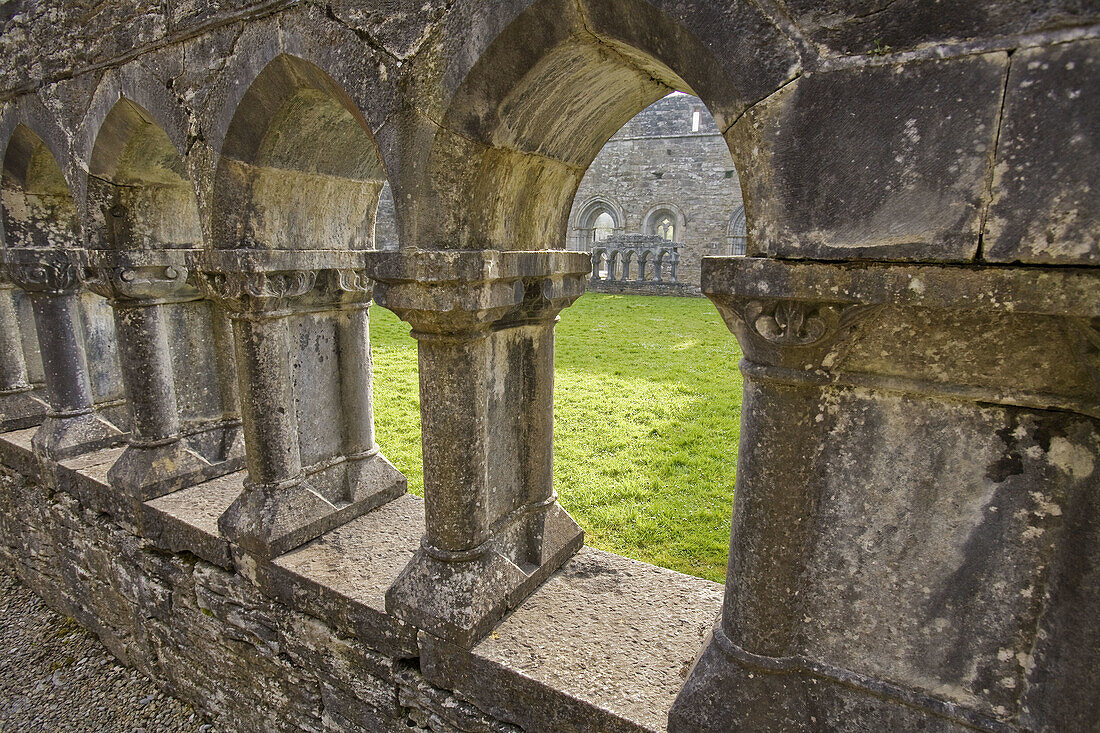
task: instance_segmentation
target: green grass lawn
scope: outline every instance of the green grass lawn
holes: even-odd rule
[[[715,581],[724,580],[740,421],[741,381],[737,366],[741,351],[711,304],[706,299],[588,294],[563,312],[557,331],[555,398],[555,483],[561,502],[586,531],[586,544]],[[372,307],[372,342],[375,366],[375,416],[379,443],[384,453],[408,476],[411,491],[423,493],[415,340],[408,337],[408,327],[383,308]]]

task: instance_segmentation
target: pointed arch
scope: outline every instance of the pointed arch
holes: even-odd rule
[[[89,159],[88,208],[89,218],[95,225],[89,237],[93,246],[104,249],[169,249],[202,247],[203,237],[195,193],[178,150],[166,132],[141,105],[121,97],[106,116],[95,139]]]
[[[669,203],[662,203],[648,211],[644,220],[644,230],[646,234],[658,236],[667,241],[674,242],[683,242],[685,235],[685,217],[678,207]]]
[[[298,57],[280,54],[265,66],[242,97],[225,134],[215,175],[213,217],[213,245],[220,248],[297,249],[367,249],[373,247],[373,232],[379,195],[386,178],[381,159],[365,119],[345,91],[320,68]]]
[[[602,241],[616,231],[621,231],[624,225],[624,216],[622,207],[613,200],[600,196],[590,198],[578,209],[571,229],[576,233],[576,241],[577,249],[588,249],[598,242]]]
[[[83,243],[80,216],[72,191],[52,148],[26,124],[20,121],[14,124],[3,150],[2,173],[0,177],[0,201],[6,250],[23,249],[69,250],[62,255],[67,263],[79,262],[75,252]],[[77,367],[90,389],[90,397],[97,406],[107,405],[113,420],[122,425],[129,423],[110,308],[104,298],[85,290],[64,296],[76,300],[60,315],[35,313],[37,347],[45,347],[47,338],[56,338],[53,329],[68,327],[78,334],[86,354],[77,359]],[[71,369],[73,365],[65,362],[64,368]],[[51,367],[46,366],[47,381]],[[57,321],[68,325],[59,327]]]
[[[78,210],[67,180],[52,151],[41,137],[22,122],[14,126],[3,152],[3,169],[0,187],[0,205],[2,209],[5,238],[8,247],[60,248],[74,247],[80,245],[81,229]]]

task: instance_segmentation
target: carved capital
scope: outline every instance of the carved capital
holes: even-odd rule
[[[747,359],[763,364],[809,369],[829,367],[834,360],[827,357],[847,336],[856,324],[879,310],[883,306],[844,302],[816,301],[777,298],[773,299],[710,295],[729,327],[737,336]]]
[[[589,255],[579,252],[534,251],[530,252],[491,251],[411,251],[374,253],[368,265],[370,275],[376,282],[376,301],[410,323],[417,333],[466,337],[505,325],[552,318],[584,292],[591,265]]]
[[[505,320],[524,320],[531,321],[555,319],[560,312],[578,299],[585,292],[587,276],[577,274],[568,274],[547,277],[529,278],[523,279],[524,299],[516,311],[505,316]]]
[[[149,266],[93,265],[84,272],[84,280],[90,290],[120,304],[149,304],[196,299],[199,295],[197,289],[188,282],[189,270],[179,265]]]
[[[288,308],[294,301],[308,294],[317,284],[317,270],[297,270],[276,272],[217,272],[203,271],[196,273],[195,280],[203,293],[234,315],[268,313]]]
[[[5,270],[8,278],[16,285],[28,293],[51,294],[77,293],[81,286],[79,255],[76,251],[66,250],[9,249],[5,263]]]
[[[359,269],[339,269],[335,271],[336,275],[336,286],[339,291],[352,294],[358,294],[365,295],[369,298],[372,291],[372,283],[365,270]]]
[[[205,296],[213,300],[236,317],[273,316],[283,312],[308,309],[319,310],[365,304],[371,300],[373,283],[364,268],[364,251],[303,250],[283,251],[251,250],[219,250],[193,253],[186,259],[193,272],[192,277]]]

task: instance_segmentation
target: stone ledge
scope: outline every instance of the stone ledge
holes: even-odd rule
[[[702,293],[698,286],[687,283],[662,283],[631,281],[621,281],[597,280],[589,279],[588,284],[588,291],[593,292],[613,294],[684,297],[701,297]]]
[[[748,298],[785,298],[965,310],[986,310],[1015,313],[1092,317],[1100,315],[1100,273],[1084,269],[1039,267],[975,267],[959,265],[914,265],[875,263],[828,263],[728,256],[703,259],[702,290],[707,295],[731,295]]]
[[[383,282],[425,284],[457,283],[462,284],[513,281],[531,277],[572,276],[588,275],[591,270],[591,258],[588,253],[566,250],[511,251],[493,250],[399,250],[395,251],[369,251],[366,256],[367,268],[372,278]]]
[[[514,611],[492,634],[469,652],[421,633],[422,669],[428,681],[452,690],[494,716],[529,730],[629,732],[665,730],[667,713],[720,610],[723,594],[722,585],[586,547]]]
[[[392,659],[420,658],[427,681],[505,723],[531,730],[664,731],[668,710],[720,608],[721,585],[592,549],[584,549],[506,618],[490,636],[469,652],[449,645],[385,613],[384,593],[412,556],[423,532],[422,499],[406,495],[269,562],[257,563],[217,534],[217,517],[244,484],[241,471],[143,503],[113,495],[105,474],[121,449],[115,447],[85,455],[57,465],[59,487],[89,509],[110,515],[160,548],[172,553],[188,553],[249,578],[264,594],[295,611],[317,618],[335,630]],[[0,460],[31,477],[40,471],[29,444],[34,428],[0,434]],[[80,615],[103,636],[113,634],[108,624],[87,613]],[[257,691],[241,690],[246,697]]]
[[[32,450],[31,441],[38,428],[36,426],[0,434],[0,460],[4,465],[25,475],[33,475],[37,473],[38,466]]]

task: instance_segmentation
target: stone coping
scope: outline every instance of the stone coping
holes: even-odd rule
[[[83,263],[90,267],[125,267],[169,266],[186,267],[189,259],[194,257],[195,253],[202,251],[192,247],[180,247],[153,250],[133,249],[87,249],[82,252]]]
[[[290,250],[243,249],[208,249],[189,253],[188,262],[193,269],[221,272],[246,273],[266,273],[334,269],[362,269],[368,256],[375,253],[371,250],[298,249]]]
[[[702,291],[708,295],[766,299],[787,298],[962,310],[980,310],[1091,318],[1100,315],[1100,272],[1076,268],[1032,267],[999,267],[955,265],[918,265],[875,263],[832,263],[735,256],[704,257],[702,271]]]
[[[497,718],[534,730],[664,731],[667,713],[721,608],[722,585],[590,548],[585,548],[509,615],[486,639],[469,651],[449,645],[385,613],[385,592],[418,547],[424,527],[422,499],[407,494],[271,561],[262,563],[240,552],[217,533],[217,518],[243,487],[243,470],[142,503],[119,496],[108,486],[105,473],[123,449],[111,447],[56,464],[59,488],[74,495],[85,507],[113,515],[162,550],[186,552],[250,578],[265,593],[296,610],[315,616],[376,650],[396,658],[419,658],[427,680],[450,690]],[[0,434],[0,458],[6,466],[35,477],[41,466],[30,449],[35,427]]]
[[[396,251],[371,251],[367,263],[368,274],[372,279],[389,283],[437,284],[444,283],[480,283],[518,280],[529,277],[588,276],[591,270],[591,256],[586,252],[566,250],[510,251],[498,250],[400,250]]]

